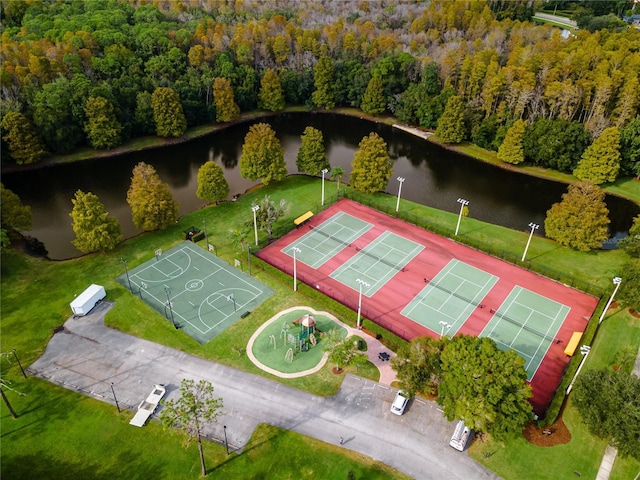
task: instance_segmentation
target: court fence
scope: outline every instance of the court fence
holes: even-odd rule
[[[591,295],[598,297],[603,294],[603,289],[597,285],[574,277],[564,272],[528,260],[521,262],[521,255],[494,247],[491,243],[478,241],[461,235],[455,236],[455,228],[448,228],[430,221],[429,218],[402,211],[396,212],[394,207],[383,203],[370,196],[356,191],[344,189],[340,191],[340,196],[377,210],[389,215],[400,219],[436,234],[450,239],[518,266],[528,269],[541,275],[577,289]]]

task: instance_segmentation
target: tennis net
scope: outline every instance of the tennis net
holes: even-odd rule
[[[356,247],[356,251],[360,252],[368,256],[397,270],[401,271],[405,271],[404,266],[396,264],[387,260],[364,249]],[[310,228],[315,232],[317,232],[334,241],[345,246],[350,247],[353,245],[348,242],[338,238],[324,231],[320,228],[317,228],[310,225]]]
[[[539,331],[521,322],[515,320],[502,313],[492,310],[491,312],[500,318],[502,318],[509,322],[541,337],[547,340],[553,341],[557,338],[548,336],[547,334]],[[470,299],[450,290],[443,286],[437,283],[429,283],[431,285],[451,295],[461,299],[470,304],[476,306],[480,304],[476,301]]]

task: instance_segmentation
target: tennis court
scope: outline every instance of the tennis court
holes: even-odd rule
[[[399,272],[404,271],[406,265],[422,251],[425,247],[403,237],[385,230],[381,235],[365,246],[361,248],[356,247],[357,253],[329,276],[334,279],[353,289],[360,290],[358,279],[364,282],[362,292],[367,298],[373,295],[393,277]]]
[[[125,287],[129,289],[129,280],[134,293],[171,322],[201,344],[206,343],[254,309],[273,294],[272,290],[253,278],[234,268],[191,242],[186,241],[127,272],[116,280]]]
[[[453,259],[431,280],[424,278],[426,285],[418,295],[401,311],[402,315],[440,335],[446,333],[450,336],[454,336],[472,314],[476,308],[485,308],[482,300],[497,282],[499,278],[482,270],[454,259]]]
[[[352,242],[371,229],[373,225],[343,212],[339,212],[316,228],[309,224],[310,231],[301,237],[294,245],[298,250],[296,259],[313,268],[318,268],[336,255],[345,248],[350,247]],[[293,256],[292,246],[280,250],[288,256]]]
[[[515,349],[524,359],[529,381],[533,378],[551,345],[560,340],[555,337],[570,311],[569,307],[521,287],[517,285],[497,310],[480,335],[492,338],[502,350]]]

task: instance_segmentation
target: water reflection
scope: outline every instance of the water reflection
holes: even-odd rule
[[[457,198],[462,197],[470,201],[470,216],[489,222],[525,231],[530,221],[544,225],[545,212],[567,191],[565,185],[519,174],[488,165],[449,151],[388,125],[340,115],[317,113],[288,113],[238,124],[186,144],[172,145],[159,149],[133,153],[109,159],[101,159],[31,171],[3,175],[3,184],[20,196],[24,203],[32,206],[33,230],[29,233],[44,242],[52,258],[67,258],[79,255],[71,243],[74,237],[69,216],[72,206],[71,200],[78,189],[98,195],[110,213],[120,221],[125,238],[138,233],[132,222],[126,195],[134,166],[142,161],[154,166],[163,181],[167,182],[180,206],[181,215],[202,207],[204,202],[196,197],[198,168],[210,158],[222,166],[230,186],[230,196],[244,192],[257,182],[241,178],[238,165],[244,139],[251,125],[261,121],[271,124],[285,149],[285,159],[289,173],[297,173],[296,159],[304,127],[312,126],[322,131],[331,165],[343,167],[346,173],[341,180],[348,181],[354,153],[363,137],[375,132],[385,139],[394,162],[394,172],[386,190],[395,196],[398,190],[398,175],[406,178],[402,192],[403,198],[450,212],[458,212]],[[634,216],[640,212],[639,205],[608,195],[607,203],[611,212],[611,232],[627,231]],[[536,234],[543,235],[542,228]]]

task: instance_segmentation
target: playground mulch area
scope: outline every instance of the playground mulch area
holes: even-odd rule
[[[597,299],[564,285],[352,201],[343,199],[311,218],[308,222],[259,252],[259,257],[291,275],[293,271],[292,247],[297,247],[297,279],[356,311],[361,300],[361,316],[408,340],[421,336],[438,337],[445,333],[492,337],[503,348],[512,348],[525,358],[534,396],[532,403],[537,414],[545,411],[570,359],[563,351],[574,332],[583,332],[597,304]],[[332,227],[325,230],[325,221]]]
[[[341,339],[347,336],[347,330],[337,324],[330,317],[310,309],[298,308],[277,316],[262,329],[253,341],[251,348],[252,353],[260,363],[281,373],[297,373],[312,369],[318,365],[324,356],[327,343],[325,335],[332,329],[337,329],[340,333]],[[315,326],[310,328],[303,326],[301,320],[306,315],[311,315],[315,322]],[[288,360],[287,352],[291,355]],[[311,335],[315,340],[311,341]]]

